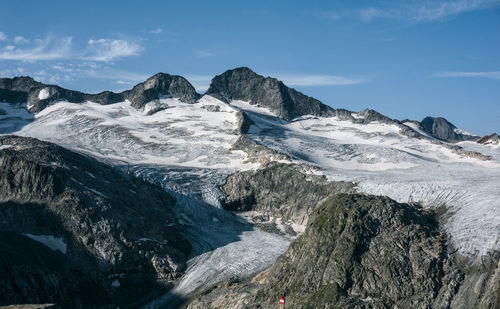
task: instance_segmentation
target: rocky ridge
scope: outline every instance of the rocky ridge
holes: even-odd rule
[[[120,93],[116,93],[109,91],[105,91],[95,94],[89,94],[78,91],[70,90],[54,85],[49,85],[38,82],[29,77],[0,78],[0,101],[12,103],[27,102],[27,107],[30,112],[35,113],[59,101],[65,100],[72,103],[81,103],[87,101],[103,104],[110,104],[129,100],[133,106],[139,109],[144,107],[146,103],[157,100],[161,97],[175,97],[187,103],[194,103],[199,96],[192,85],[183,77],[176,75],[171,75],[164,73],[159,73],[147,79],[145,82],[138,84],[130,90],[124,91]]]
[[[460,265],[459,258],[447,253],[446,236],[435,219],[435,214],[415,204],[401,204],[384,197],[353,194],[338,194],[329,198],[316,208],[304,233],[298,237],[274,265],[248,282],[226,282],[197,297],[189,304],[188,308],[276,308],[280,296],[285,296],[288,308],[495,308],[499,303],[498,261],[491,265],[492,269],[475,270],[474,275],[469,275]]]
[[[485,136],[477,140],[477,143],[487,145],[498,145],[500,142],[500,137],[497,133],[493,133],[493,134]]]
[[[175,200],[159,187],[119,173],[110,167],[93,159],[52,144],[34,139],[12,136],[0,136],[0,229],[3,243],[11,249],[3,251],[0,261],[0,303],[6,304],[31,301],[64,304],[71,304],[73,308],[112,304],[118,305],[123,308],[132,307],[168,289],[172,282],[182,274],[186,267],[185,261],[191,247],[177,229],[176,219],[173,211]],[[33,238],[56,244],[60,254],[53,253],[47,250],[41,251],[39,261],[28,260],[29,252],[33,250],[33,241],[22,235],[29,235]],[[77,289],[94,282],[96,289]],[[32,279],[29,268],[40,275]],[[15,239],[6,235],[13,235],[20,240],[14,243],[8,239]],[[54,266],[52,260],[62,262]],[[64,289],[60,287],[75,282]],[[17,260],[16,256],[27,256]],[[75,277],[75,273],[84,274]]]

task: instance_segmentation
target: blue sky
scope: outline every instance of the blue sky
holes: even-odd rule
[[[258,73],[279,78],[289,85],[335,108],[339,107],[358,111],[369,107],[394,118],[419,120],[428,115],[445,117],[459,127],[480,135],[500,130],[500,0],[396,1],[130,1],[22,1],[2,0],[0,4],[0,77],[30,75],[41,81],[83,91],[125,90],[159,71],[186,76],[201,93],[209,84],[211,77],[238,66],[248,66]]]

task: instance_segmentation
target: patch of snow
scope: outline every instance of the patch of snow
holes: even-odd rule
[[[91,177],[95,179],[97,177],[91,173],[87,171],[86,173]]]
[[[58,238],[52,235],[35,235],[27,233],[24,235],[34,240],[43,244],[49,248],[55,251],[59,251],[64,254],[66,254],[67,250],[67,246],[62,237]]]
[[[478,135],[476,135],[461,129],[455,128],[453,131],[458,134],[469,136],[473,136],[474,137]]]
[[[83,186],[83,183],[82,183],[74,178],[72,177],[70,177],[71,180],[77,183],[78,183],[78,184]]]
[[[111,287],[116,288],[120,287],[120,281],[117,279],[116,279],[112,281],[111,286]]]
[[[354,117],[356,119],[364,119],[364,116],[363,116],[358,113],[351,113],[352,117]]]
[[[51,97],[51,89],[49,88],[44,88],[40,90],[38,96],[39,100],[45,100]]]
[[[5,144],[4,145],[0,145],[0,150],[7,149],[13,147],[13,145]]]
[[[140,241],[150,241],[155,242],[161,244],[165,244],[169,241],[166,240],[160,241],[153,239],[144,237],[142,238],[137,239]]]
[[[86,189],[100,196],[105,198],[109,198],[109,197],[99,191],[96,190],[86,186],[84,186]]]
[[[415,131],[423,136],[433,140],[437,139],[435,138],[427,133],[427,132],[422,131],[416,123],[411,122],[407,121],[409,122],[403,122],[403,124],[409,127]]]

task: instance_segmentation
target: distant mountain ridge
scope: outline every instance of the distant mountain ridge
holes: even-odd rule
[[[376,121],[383,123],[400,125],[403,134],[412,137],[423,137],[419,132],[405,125],[400,121],[386,116],[374,110],[366,109],[358,113],[341,108],[335,109],[286,85],[281,81],[275,78],[259,75],[247,67],[240,67],[223,72],[213,78],[206,94],[228,103],[232,100],[240,100],[266,108],[284,120],[291,121],[295,118],[307,115],[322,117],[336,117],[342,120],[348,120],[354,123],[364,124]],[[141,110],[146,104],[164,97],[175,97],[186,103],[195,103],[201,96],[187,79],[181,76],[162,73],[157,73],[143,82],[135,85],[132,89],[117,93],[110,91],[105,91],[95,94],[85,93],[39,82],[28,76],[9,78],[0,78],[0,101],[13,103],[26,102],[28,111],[36,114],[51,104],[64,100],[74,103],[81,103],[89,101],[105,105],[129,100],[132,106]],[[421,122],[413,121],[421,130],[433,137],[445,142],[474,141],[481,137],[461,130],[442,117],[426,117]]]
[[[171,75],[164,73],[158,73],[141,83],[138,84],[131,89],[119,93],[115,93],[110,91],[105,91],[95,94],[89,94],[78,91],[65,89],[56,85],[51,85],[40,83],[29,77],[0,78],[0,101],[4,101],[12,103],[26,102],[29,111],[35,113],[58,101],[66,100],[72,103],[82,103],[86,101],[90,101],[104,105],[116,103],[129,100],[134,108],[141,108],[148,102],[158,99],[162,96],[167,96],[178,97],[183,101],[189,103],[194,103],[199,96],[192,85],[183,77],[176,75]]]

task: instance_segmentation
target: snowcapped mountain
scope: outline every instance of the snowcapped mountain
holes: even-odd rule
[[[120,171],[160,185],[177,200],[175,210],[178,225],[183,226],[183,235],[193,247],[185,274],[171,293],[150,304],[150,309],[172,301],[174,297],[186,297],[230,278],[246,278],[268,268],[289,245],[306,227],[316,204],[331,193],[356,191],[360,193],[387,196],[400,203],[420,203],[425,207],[440,212],[439,222],[448,237],[448,252],[458,253],[472,265],[483,263],[498,264],[500,225],[500,148],[473,142],[479,137],[459,129],[443,118],[426,117],[422,122],[392,119],[372,110],[353,112],[339,108],[334,109],[285,85],[276,79],[259,75],[247,68],[238,68],[214,77],[206,94],[200,96],[184,77],[159,73],[131,89],[120,93],[104,92],[97,94],[87,94],[37,82],[27,77],[0,80],[0,133],[40,139],[98,159]],[[289,194],[265,198],[274,192],[283,192],[285,186],[288,192],[304,188],[303,196],[311,196],[306,207],[294,204]],[[260,229],[252,226],[242,217],[232,215],[223,209],[232,208],[245,211],[244,217],[254,223],[259,222]],[[291,186],[279,185],[290,180]],[[261,187],[265,182],[271,187]]]

